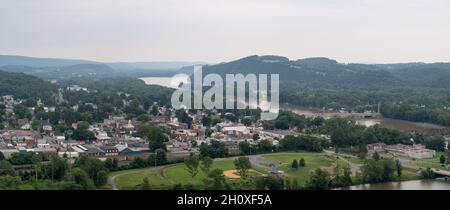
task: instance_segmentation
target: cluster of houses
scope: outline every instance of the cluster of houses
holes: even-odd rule
[[[387,145],[383,143],[376,143],[374,144],[370,144],[366,146],[369,155],[373,155],[376,152],[387,152],[392,154],[396,156],[400,156],[418,159],[422,159],[431,158],[435,157],[437,151],[425,148],[425,145],[419,144],[408,145],[400,144],[391,145]]]
[[[34,152],[47,156],[57,156],[71,158],[76,158],[83,155],[91,156],[100,158],[115,157],[123,161],[132,160],[137,156],[146,156],[150,153],[147,139],[138,138],[134,135],[144,123],[135,119],[129,120],[123,115],[110,116],[101,123],[90,124],[89,130],[95,133],[96,140],[73,140],[55,130],[48,121],[41,121],[42,131],[33,131],[30,119],[15,119],[18,125],[12,128],[5,124],[5,129],[0,130],[0,151],[8,158],[14,153]],[[223,142],[231,153],[239,153],[239,142],[246,141],[255,145],[262,140],[268,140],[274,145],[278,145],[280,139],[287,135],[292,135],[294,131],[266,131],[258,125],[246,126],[242,124],[227,121],[219,123],[207,130],[201,120],[207,115],[201,111],[188,114],[193,119],[191,125],[178,121],[174,114],[166,116],[166,107],[160,107],[158,115],[153,117],[147,123],[165,128],[169,140],[166,144],[168,155],[177,156],[184,156],[199,152],[199,145],[203,143],[209,144],[213,140]],[[13,106],[22,103],[11,96],[4,96],[2,102],[13,114]],[[55,107],[44,107],[45,112],[55,112]],[[77,130],[78,124],[72,123],[72,128]],[[82,91],[75,87],[70,87],[72,91]],[[71,108],[76,111],[77,105]],[[176,113],[173,109],[169,113]]]

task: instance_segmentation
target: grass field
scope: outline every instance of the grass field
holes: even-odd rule
[[[356,164],[361,165],[364,161],[354,156],[348,155],[344,155],[336,159],[335,155],[324,153],[302,152],[285,152],[283,153],[277,153],[260,155],[268,162],[275,164],[278,170],[284,171],[287,177],[292,179],[296,179],[300,185],[306,184],[309,179],[311,171],[318,168],[322,168],[332,174],[337,164],[341,166],[350,166],[342,158]],[[156,189],[165,189],[169,188],[175,184],[182,184],[201,185],[206,176],[200,169],[196,177],[191,177],[184,164],[177,164],[163,167],[131,170],[116,172],[112,173],[109,177],[116,176],[115,180],[116,186],[120,189],[133,189],[142,184],[144,178],[148,178],[150,184]],[[235,169],[232,159],[228,160],[216,160],[213,165],[212,169],[218,168],[224,171]],[[399,180],[411,180],[419,178],[419,174],[414,170],[404,168],[403,173]],[[433,167],[440,168],[439,160],[440,152],[437,157],[432,159],[417,160],[417,164],[419,164],[423,167],[428,164]],[[294,159],[299,160],[302,158],[305,159],[306,166],[296,170],[291,168],[291,164]],[[252,175],[259,176],[270,173],[265,169],[254,164]],[[239,179],[227,179],[232,183]],[[390,154],[382,154],[386,159]],[[357,177],[354,177],[356,183],[358,183]]]
[[[445,152],[436,152],[436,156],[434,158],[426,159],[422,159],[412,160],[412,163],[420,167],[425,168],[436,168],[444,170],[448,170],[448,168],[447,168],[440,163],[440,156],[442,155],[446,156]]]
[[[324,168],[333,167],[334,159],[324,153],[299,152],[295,153],[282,153],[263,155],[263,157],[276,163],[278,170],[283,170],[288,177],[292,178],[297,179],[298,183],[302,185],[306,183],[309,179],[309,175],[311,170],[318,168]],[[291,164],[294,159],[300,160],[301,158],[305,159],[306,166],[298,169],[297,170],[291,169]]]
[[[202,180],[206,178],[205,174],[200,170],[196,176],[192,178],[190,174],[188,173],[184,164],[177,164],[166,167],[157,169],[140,169],[133,172],[119,172],[111,174],[110,176],[116,176],[116,184],[119,189],[132,189],[136,186],[142,183],[144,178],[148,178],[150,185],[154,186],[157,188],[165,188],[171,185],[176,184],[189,184],[196,185],[201,184]],[[215,161],[212,167],[214,169],[230,170],[235,168],[232,160],[227,161]]]
[[[113,173],[109,176],[116,176],[115,182],[119,189],[133,189],[137,186],[143,183],[143,178],[148,178],[150,184],[156,188],[167,188],[174,184],[187,184],[198,185],[202,184],[202,180],[206,178],[205,174],[200,170],[198,174],[194,177],[191,177],[183,163],[169,166],[157,168],[158,169],[140,169]],[[278,153],[262,155],[265,159],[276,164],[278,170],[283,170],[289,178],[297,179],[298,183],[302,185],[306,183],[309,179],[309,175],[312,170],[318,168],[322,168],[329,171],[334,169],[335,164],[346,164],[325,153],[299,152],[292,152],[290,153]],[[217,168],[225,171],[235,169],[235,167],[232,160],[222,160],[218,161],[215,161],[212,168]],[[294,159],[300,160],[301,158],[305,159],[306,166],[295,170],[291,169],[291,164]],[[270,173],[269,172],[253,164],[253,175],[258,176]],[[236,181],[236,179],[229,179],[230,182]]]

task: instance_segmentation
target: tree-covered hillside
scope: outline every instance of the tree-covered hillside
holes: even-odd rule
[[[41,99],[48,103],[55,101],[53,96],[57,91],[57,87],[54,85],[39,78],[21,73],[12,73],[0,71],[0,96],[8,95],[12,95],[17,98],[26,99],[32,98],[33,99]]]

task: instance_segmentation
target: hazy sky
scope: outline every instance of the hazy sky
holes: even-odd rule
[[[101,61],[167,61],[172,60],[216,62],[227,61],[254,54],[273,54],[286,56],[292,59],[317,56],[334,58],[341,62],[358,62],[373,63],[419,61],[450,61],[450,0],[316,0],[312,1],[296,0],[125,0],[120,1],[110,0],[0,0],[0,54],[13,54],[44,57],[77,58]]]

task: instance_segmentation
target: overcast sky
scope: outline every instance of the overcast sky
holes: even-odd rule
[[[427,62],[440,61],[450,61],[450,0],[316,0],[312,1],[296,0],[128,0],[119,1],[111,0],[0,0],[0,54],[11,54],[44,57],[73,58],[88,59],[100,61],[172,61],[176,60],[216,62],[227,61],[254,54],[271,54],[282,55],[292,59],[320,56],[334,58],[341,62],[354,62],[375,63],[421,61]]]

